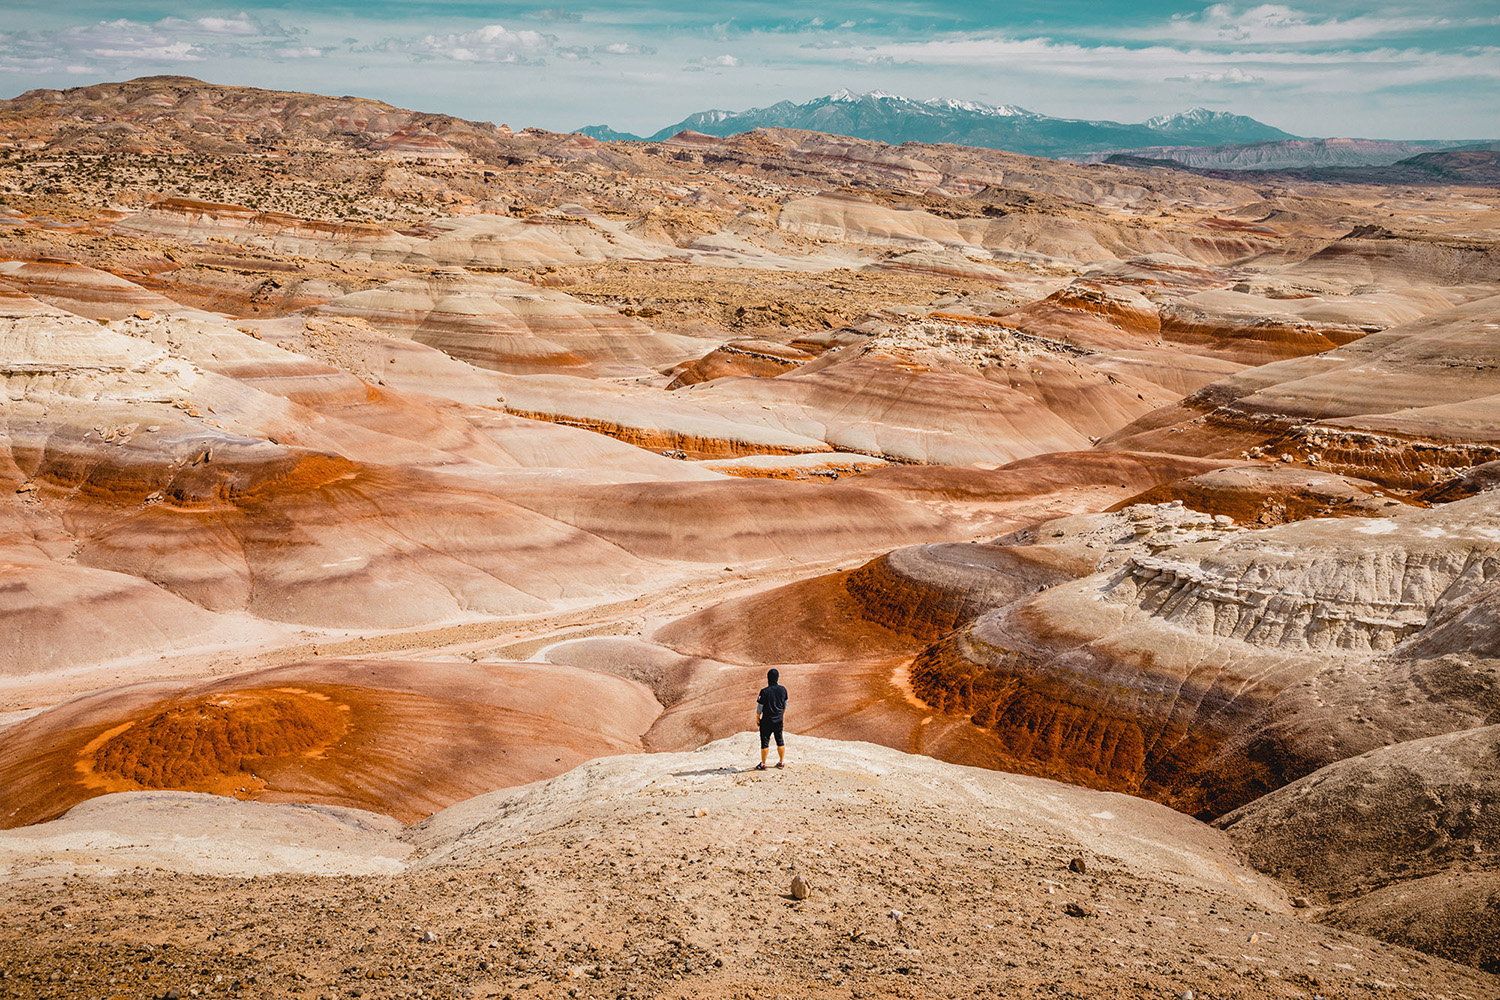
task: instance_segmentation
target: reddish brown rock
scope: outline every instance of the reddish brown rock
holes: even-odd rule
[[[592,757],[633,751],[660,708],[644,687],[608,675],[558,666],[320,660],[195,684],[152,684],[102,691],[33,717],[9,731],[0,758],[0,827],[9,828],[51,819],[86,798],[118,791],[163,788],[204,791],[254,800],[320,802],[382,812],[409,823],[473,794],[557,775]]]
[[[1163,484],[1115,505],[1111,510],[1122,510],[1133,505],[1178,502],[1196,511],[1226,518],[1243,525],[1266,526],[1316,517],[1379,517],[1401,504],[1385,495],[1374,483],[1316,471],[1277,465],[1247,465],[1236,468],[1224,469]]]

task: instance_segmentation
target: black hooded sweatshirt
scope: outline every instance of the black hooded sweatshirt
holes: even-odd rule
[[[772,669],[768,674],[768,685],[760,691],[757,702],[762,724],[774,725],[782,722],[788,697],[786,688],[778,683],[778,672]]]

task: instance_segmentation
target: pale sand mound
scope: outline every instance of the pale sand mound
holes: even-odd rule
[[[656,332],[640,321],[609,308],[583,303],[559,291],[541,288],[498,275],[480,275],[457,268],[436,271],[421,278],[403,278],[372,289],[349,293],[315,308],[317,315],[360,319],[385,332],[413,339],[477,367],[521,374],[575,370],[616,375],[649,373],[655,367],[683,360],[703,349],[700,341]]]
[[[169,299],[116,276],[66,260],[45,259],[37,262],[0,261],[0,287],[12,289],[68,312],[92,319],[103,318],[120,319],[140,311],[168,313],[197,313]]]
[[[383,227],[359,223],[332,223],[306,219],[279,212],[265,212],[234,205],[201,202],[188,199],[164,199],[113,224],[112,229],[123,234],[201,241],[214,239],[231,241],[279,254],[293,254],[351,260],[394,259],[409,253],[418,240]]]
[[[630,232],[626,221],[606,219],[575,206],[564,206],[559,210],[522,219],[491,215],[460,216],[436,220],[422,229],[422,235],[431,238],[418,242],[401,262],[421,266],[522,266],[530,264],[552,265],[618,259],[652,261],[684,256],[675,246],[642,239]]]
[[[115,797],[42,827],[0,834],[13,873],[0,900],[0,926],[12,942],[7,970],[23,987],[60,969],[68,992],[155,992],[240,986],[260,995],[328,989],[403,996],[414,980],[434,995],[725,998],[749,995],[950,997],[959,995],[1232,996],[1256,1000],[1324,995],[1486,996],[1496,981],[1484,973],[1303,922],[1290,913],[1280,886],[1243,866],[1219,832],[1150,802],[1033,779],[948,765],[871,746],[793,737],[788,771],[748,771],[755,741],[744,733],[690,753],[609,757],[528,787],[471,798],[400,834],[358,814],[217,803],[187,794]],[[263,875],[246,881],[182,877],[215,868]],[[102,874],[128,864],[162,867],[120,879]],[[806,900],[791,897],[794,875],[811,884]],[[296,877],[306,872],[355,874],[343,879]],[[399,875],[358,875],[405,863]],[[225,839],[236,843],[242,860],[226,859]]]
[[[872,456],[846,452],[827,452],[795,455],[750,455],[734,458],[701,461],[695,464],[698,468],[738,478],[760,478],[831,481],[890,465],[887,460]]]
[[[46,673],[131,653],[175,649],[201,641],[224,623],[216,615],[132,575],[63,564],[10,551],[3,567],[4,584],[0,589],[0,678],[20,673]]]
[[[363,660],[312,661],[205,682],[137,685],[94,692],[32,717],[7,730],[0,757],[0,828],[24,825],[56,816],[78,801],[110,792],[146,789],[181,789],[272,801],[308,801],[383,812],[409,822],[478,792],[552,776],[596,755],[635,750],[661,708],[642,685],[603,673],[560,666]]]
[[[1015,252],[1031,260],[1062,258],[1069,261],[1090,262],[1167,252],[1190,255],[1193,259],[1219,265],[1274,250],[1276,244],[1262,235],[1219,231],[1135,227],[1121,220],[1016,214],[992,218],[970,217],[948,218],[917,209],[892,207],[847,194],[821,194],[787,201],[777,219],[777,225],[787,231],[819,239],[923,251],[941,250]]]
[[[1429,877],[1403,881],[1330,908],[1322,917],[1326,923],[1473,966],[1500,975],[1500,873],[1493,871],[1470,871],[1460,868]]]
[[[1491,726],[1378,749],[1328,766],[1222,817],[1218,822],[1256,867],[1335,907],[1331,918],[1336,924],[1500,972],[1500,914],[1493,902],[1500,885],[1500,726]]]
[[[701,563],[732,562],[758,564],[770,559],[802,562],[861,553],[882,547],[883,543],[946,535],[955,530],[949,522],[921,507],[851,485],[832,490],[813,483],[731,479],[716,482],[638,483],[599,486],[590,490],[518,489],[508,495],[509,501],[559,523],[573,526],[595,540],[604,540],[635,557]]]
[[[575,837],[637,822],[671,802],[679,816],[704,808],[715,819],[699,832],[707,843],[753,850],[755,828],[791,830],[816,824],[826,827],[842,806],[860,809],[886,797],[905,809],[950,812],[953,802],[965,802],[964,817],[950,816],[950,830],[1045,843],[1102,857],[1132,873],[1183,886],[1205,887],[1266,909],[1281,910],[1287,903],[1280,887],[1239,864],[1225,841],[1208,827],[1158,805],[1130,797],[1069,787],[1047,780],[956,766],[874,745],[794,737],[796,769],[771,786],[752,784],[757,775],[744,776],[755,738],[744,732],[686,753],[614,757],[596,761],[545,783],[481,796],[451,807],[412,828],[407,838],[419,848],[416,864],[480,866],[519,840],[554,831]],[[635,832],[645,850],[655,841],[664,849],[679,842],[679,832],[648,829]]]
[[[326,805],[253,803],[203,793],[142,791],[116,793],[78,804],[57,820],[0,834],[0,877],[22,875],[29,877],[81,870],[107,876],[129,869],[147,868],[220,877],[249,878],[275,873],[323,876],[392,874],[402,869],[413,848],[397,839],[402,829],[400,822],[377,813]]]

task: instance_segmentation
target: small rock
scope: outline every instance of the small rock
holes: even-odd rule
[[[139,319],[144,320],[148,320],[154,318],[155,314],[153,311],[142,308],[135,311],[134,316]]]
[[[1081,918],[1092,916],[1093,910],[1086,905],[1071,901],[1065,905],[1064,910],[1068,915]]]
[[[1180,996],[1181,1000],[1195,1000],[1196,995],[1194,991],[1190,989],[1183,992]]]
[[[891,919],[899,922],[903,916],[903,912],[897,909],[891,909],[887,915]]]
[[[808,898],[810,891],[810,886],[807,880],[800,875],[796,875],[792,881],[790,891],[793,898],[800,900]]]
[[[698,807],[693,814],[694,818],[702,818],[708,815],[706,808]]]
[[[434,932],[427,930],[428,931],[423,931],[419,937],[419,940],[424,943],[434,943],[438,942],[439,938]]]
[[[1083,874],[1087,872],[1087,865],[1085,861],[1082,857],[1075,857],[1069,862],[1068,869],[1076,873]]]
[[[1310,900],[1306,897],[1302,896],[1295,896],[1291,901],[1293,906],[1297,908],[1308,908],[1311,904]]]

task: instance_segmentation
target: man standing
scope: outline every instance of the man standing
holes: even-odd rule
[[[767,674],[768,685],[760,691],[757,702],[757,723],[759,730],[761,746],[761,760],[756,769],[765,770],[770,740],[773,734],[777,745],[778,757],[777,769],[785,766],[785,752],[783,732],[784,713],[788,698],[786,688],[778,683],[779,671],[773,668]]]

